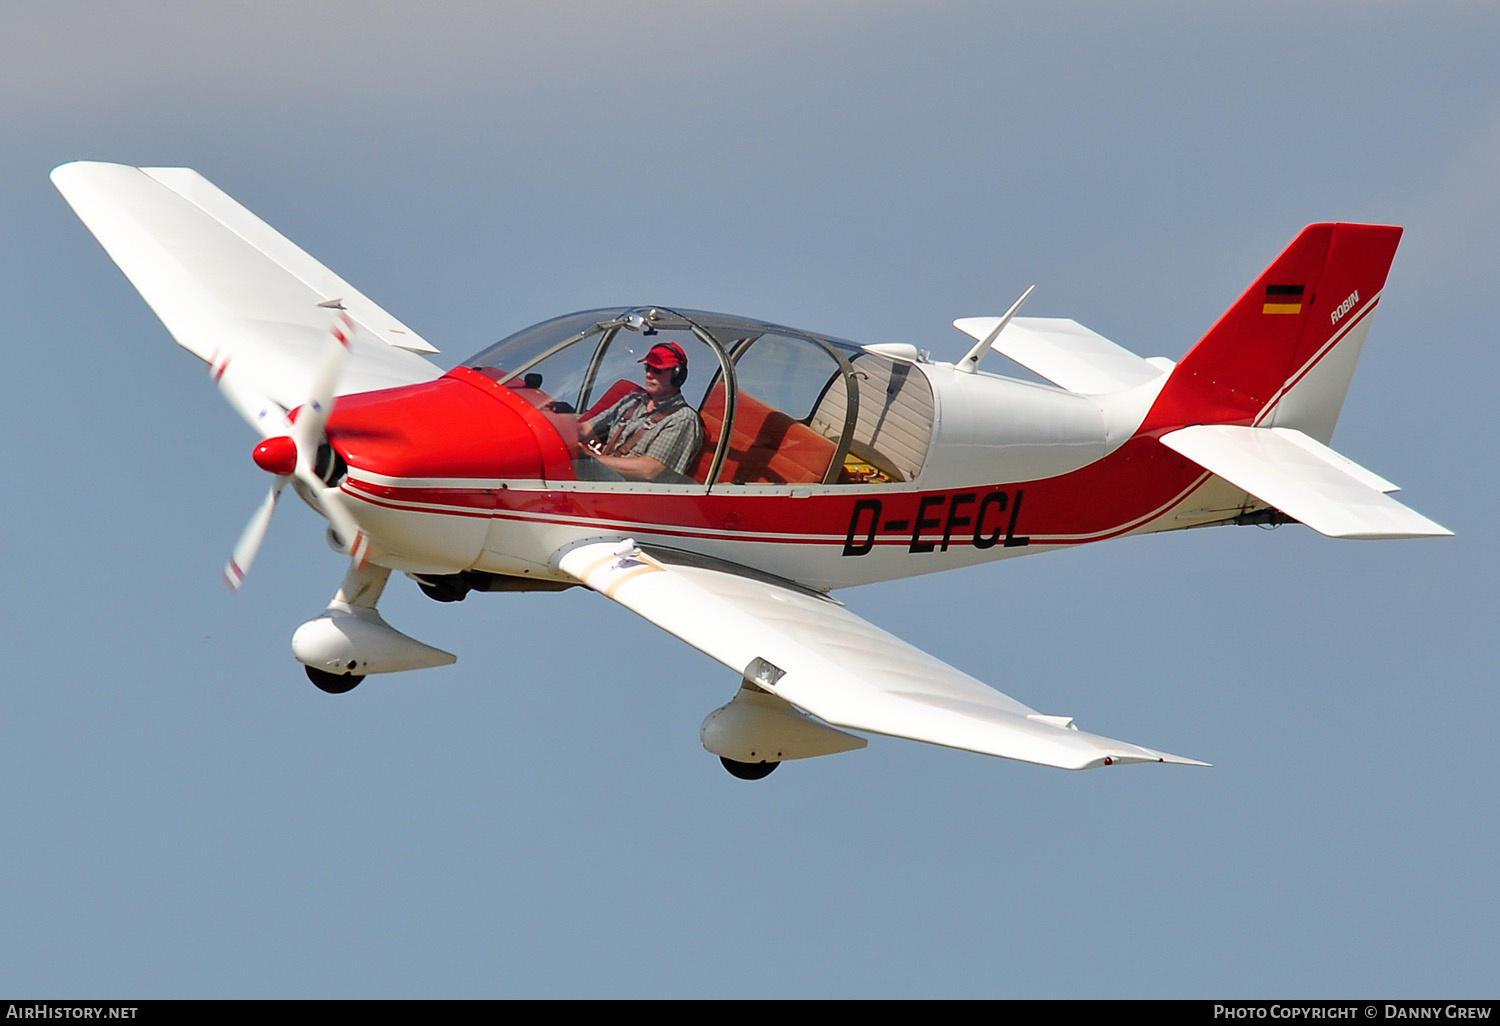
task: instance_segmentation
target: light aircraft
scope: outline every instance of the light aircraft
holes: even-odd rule
[[[580,584],[626,607],[729,667],[740,687],[702,726],[701,741],[736,777],[762,778],[783,761],[864,748],[871,732],[1068,769],[1142,762],[1207,764],[1080,731],[1070,717],[1042,714],[856,617],[831,590],[1140,534],[1216,525],[1300,522],[1329,537],[1372,539],[1448,535],[1448,530],[1390,498],[1396,487],[1327,447],[1402,232],[1396,227],[1338,223],[1307,226],[1180,362],[1139,357],[1070,319],[1017,317],[1023,297],[1003,315],[954,321],[973,343],[951,364],[904,343],[865,345],[740,317],[654,306],[586,310],[524,329],[445,372],[429,359],[433,346],[192,170],[75,162],[53,170],[52,181],[182,346],[204,361],[226,400],[262,437],[252,457],[273,479],[224,570],[232,589],[244,582],[285,485],[329,520],[329,540],[351,563],[327,610],[295,630],[292,651],[318,688],[343,693],[369,675],[444,665],[456,658],[389,627],[376,607],[393,569],[442,602],[476,591],[556,590]],[[648,413],[626,442],[637,446],[662,425],[663,375],[689,407],[676,439],[691,451],[673,468],[665,457],[613,463],[590,446],[599,420]],[[1056,386],[994,376],[978,366],[993,348]]]

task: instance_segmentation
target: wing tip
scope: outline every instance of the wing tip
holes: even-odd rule
[[[84,174],[93,169],[116,169],[127,168],[131,170],[140,170],[130,165],[125,165],[112,162],[81,159],[65,162],[53,168],[49,173],[49,178],[55,183]]]

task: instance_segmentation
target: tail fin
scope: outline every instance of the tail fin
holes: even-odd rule
[[[1397,227],[1340,223],[1309,225],[1176,366],[1141,428],[1153,432],[1200,424],[1221,424],[1294,428],[1325,443],[1330,439],[1403,229]]]

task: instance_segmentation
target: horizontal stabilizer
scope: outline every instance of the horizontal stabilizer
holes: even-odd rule
[[[1229,425],[1199,425],[1163,434],[1162,443],[1208,470],[1326,536],[1343,538],[1376,539],[1446,536],[1453,533],[1386,495],[1396,487],[1299,431],[1285,428],[1258,428]]]
[[[1014,317],[994,341],[991,348],[1064,389],[1083,394],[1104,394],[1126,390],[1155,380],[1172,368],[1171,361],[1144,359],[1073,320],[1064,318],[1032,318]],[[986,339],[1000,321],[997,316],[955,319],[954,326],[977,340]]]
[[[628,541],[583,544],[558,554],[557,568],[728,666],[755,686],[837,727],[884,734],[1071,770],[1140,762],[1203,765],[1207,764],[1076,730],[1069,717],[1043,715],[865,621],[834,600],[728,564],[668,552],[644,553]]]

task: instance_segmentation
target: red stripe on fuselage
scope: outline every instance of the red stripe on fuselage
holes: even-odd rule
[[[902,491],[865,487],[803,497],[780,494],[743,494],[728,486],[703,494],[655,494],[644,484],[639,491],[600,491],[505,488],[495,489],[412,487],[364,482],[352,471],[343,488],[351,497],[385,508],[426,514],[561,523],[625,533],[642,532],[676,537],[790,544],[838,544],[868,539],[873,546],[905,546],[915,554],[964,546],[984,548],[1025,537],[1038,544],[1080,544],[1129,533],[1175,506],[1210,476],[1202,468],[1150,438],[1139,436],[1105,458],[1069,474],[1033,481],[992,483],[927,491]]]

